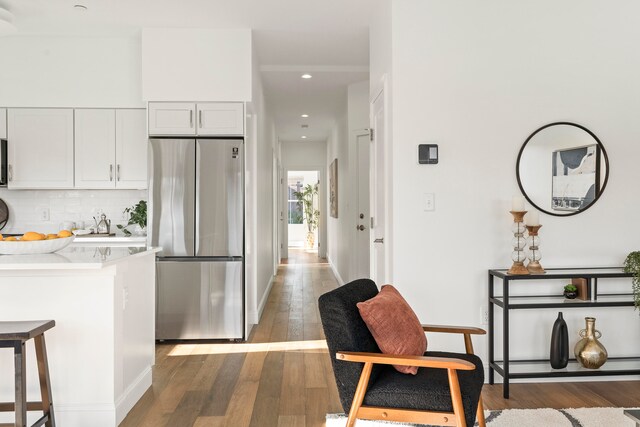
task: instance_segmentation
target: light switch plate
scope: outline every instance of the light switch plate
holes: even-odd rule
[[[435,209],[435,197],[434,193],[425,193],[424,196],[424,210],[427,211],[434,211]]]

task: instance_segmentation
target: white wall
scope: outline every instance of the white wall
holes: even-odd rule
[[[0,55],[3,59],[0,68],[0,105],[13,107],[143,107],[141,83],[141,50],[139,37],[95,37],[17,36],[0,38]]]
[[[640,13],[640,4],[630,0],[618,2],[614,9],[594,0],[540,1],[525,4],[494,0],[479,3],[466,1],[404,0],[392,2],[393,81],[394,281],[423,322],[478,325],[481,306],[487,306],[487,269],[510,266],[511,217],[508,212],[512,195],[519,193],[514,172],[518,150],[528,135],[543,124],[563,120],[583,124],[598,136],[608,151],[611,169],[608,187],[595,205],[580,215],[562,218],[541,215],[542,266],[620,266],[628,252],[639,249],[640,231],[633,221],[640,207],[631,184],[639,182],[640,124],[636,117],[640,107],[640,56],[637,51],[640,29],[635,19]],[[636,337],[640,331],[640,323],[632,308],[565,310],[572,347],[586,315],[595,315],[610,357],[638,350]],[[511,327],[513,357],[548,357],[550,331],[557,309],[518,312]],[[439,143],[440,162],[436,165],[417,165],[417,145],[426,141]],[[435,193],[435,212],[424,212],[422,194]],[[486,341],[480,339],[477,349],[486,361]],[[428,341],[431,349],[446,339],[435,336]],[[561,283],[555,283],[554,291],[561,293]]]
[[[258,324],[272,284],[274,268],[275,243],[272,238],[275,221],[273,215],[273,161],[274,151],[273,122],[265,101],[257,57],[253,51],[250,86],[253,86],[252,101],[247,104],[247,135],[245,140],[246,150],[246,214],[247,312],[248,324]]]
[[[23,233],[27,231],[35,231],[49,233],[57,232],[61,229],[60,224],[64,221],[85,221],[85,228],[94,224],[93,217],[102,212],[106,214],[108,219],[112,219],[111,232],[119,233],[115,224],[126,224],[128,217],[123,216],[123,210],[134,205],[141,200],[147,200],[148,195],[147,190],[14,190],[0,189],[0,198],[5,201],[9,209],[9,221],[0,233]],[[40,220],[40,214],[43,209],[49,209],[49,221]]]
[[[142,69],[143,99],[151,101],[173,101],[180,100],[203,101],[256,101],[252,96],[252,48],[251,29],[189,29],[167,28],[144,28],[142,34]]]

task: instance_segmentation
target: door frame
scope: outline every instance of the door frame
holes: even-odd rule
[[[320,211],[319,223],[317,236],[318,244],[318,258],[326,258],[326,244],[327,240],[326,217],[327,214],[325,201],[326,197],[326,174],[325,165],[303,166],[288,165],[282,168],[281,199],[281,214],[283,219],[282,224],[282,238],[280,242],[281,252],[281,259],[288,258],[288,220],[285,224],[284,219],[288,217],[284,213],[288,209],[287,205],[288,201],[287,194],[288,175],[289,171],[316,171],[318,174],[319,185],[318,202],[318,207]]]

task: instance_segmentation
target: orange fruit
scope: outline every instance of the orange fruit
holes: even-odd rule
[[[70,237],[73,235],[70,230],[62,230],[56,235],[60,238],[63,238]]]
[[[44,238],[42,234],[35,232],[27,232],[22,236],[21,240],[26,241],[31,241],[44,240]]]
[[[47,234],[45,240],[50,240],[59,238],[58,237],[58,235],[56,234]]]
[[[17,238],[12,236],[10,236],[6,238],[5,241],[17,241]]]
[[[4,238],[2,234],[0,234],[0,241],[4,240]]]

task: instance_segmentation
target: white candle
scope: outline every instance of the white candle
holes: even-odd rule
[[[525,218],[525,222],[527,226],[536,226],[540,225],[539,220],[539,213],[537,210],[533,209],[526,214]]]
[[[523,197],[521,196],[514,196],[512,199],[512,211],[520,212],[525,211],[525,202]]]

